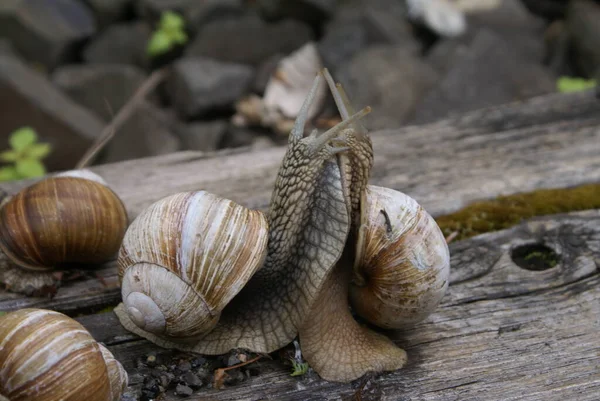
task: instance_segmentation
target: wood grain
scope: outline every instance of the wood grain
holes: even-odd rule
[[[480,110],[427,125],[372,132],[375,160],[371,183],[403,191],[416,199],[434,216],[454,211],[475,200],[544,188],[558,188],[600,181],[600,103],[589,90],[583,93],[550,95],[504,106]],[[266,210],[277,171],[285,150],[282,146],[251,152],[240,149],[207,154],[200,152],[182,152],[169,155],[98,166],[92,169],[107,180],[124,201],[131,219],[156,200],[177,192],[204,189],[228,198],[248,207]],[[49,308],[70,313],[92,310],[117,303],[120,297],[114,264],[109,263],[99,273],[107,285],[92,277],[65,285],[53,299],[27,298],[0,290],[0,310],[7,311],[30,306]],[[13,193],[33,181],[2,183],[0,189]]]
[[[200,390],[188,400],[353,400],[360,386],[362,400],[591,400],[598,400],[600,386],[600,210],[533,219],[509,230],[483,235],[451,245],[451,281],[448,293],[439,309],[425,321],[404,332],[386,332],[408,352],[409,364],[399,371],[361,379],[351,384],[338,384],[323,381],[314,375],[304,378],[290,377],[287,369],[274,361],[260,362],[268,372],[240,384],[221,390]],[[106,343],[118,359],[123,362],[132,379],[131,393],[135,393],[141,379],[136,368],[136,359],[157,347],[124,331],[112,312],[77,319],[99,340]],[[516,247],[532,243],[542,243],[559,254],[559,263],[547,271],[533,271],[522,269],[511,260],[511,253]]]

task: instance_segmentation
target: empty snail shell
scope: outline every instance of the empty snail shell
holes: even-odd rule
[[[229,200],[223,199],[204,191],[175,194],[159,200],[137,216],[128,229],[120,249],[118,261],[123,303],[130,317],[137,326],[148,332],[167,338],[191,338],[211,330],[217,322],[221,311],[262,265],[266,254],[268,223],[262,212],[250,210]]]
[[[369,185],[366,190],[366,201],[364,227],[365,239],[362,244],[363,248],[359,253],[362,257],[356,264],[349,292],[352,306],[361,317],[382,328],[402,328],[425,319],[438,305],[446,292],[448,285],[450,263],[447,243],[437,223],[413,198],[392,189]]]
[[[84,399],[90,401],[118,401],[128,384],[127,374],[120,363],[115,360],[111,352],[102,345],[96,342],[89,332],[79,323],[65,315],[54,311],[39,309],[23,309],[0,316],[0,399],[4,397],[11,401],[76,401]]]
[[[116,255],[127,227],[128,219],[126,210],[121,200],[108,186],[101,177],[87,170],[75,170],[56,175],[42,180],[5,199],[0,206],[0,251],[15,265],[28,271],[48,272],[58,267],[73,263],[84,263],[99,264],[107,261]],[[0,276],[0,280],[16,291],[30,283],[21,283],[18,278],[11,280],[6,273]],[[20,278],[27,281],[25,273]]]

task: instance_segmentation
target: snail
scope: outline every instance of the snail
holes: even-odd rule
[[[357,378],[369,371],[397,370],[406,363],[406,353],[386,337],[358,324],[349,310],[349,299],[357,314],[376,325],[386,328],[404,327],[426,318],[440,302],[447,288],[449,269],[449,254],[446,242],[437,224],[414,200],[401,192],[367,184],[373,161],[373,151],[368,133],[359,120],[371,111],[368,107],[354,113],[345,93],[325,69],[318,74],[290,133],[288,146],[276,179],[267,215],[203,191],[176,194],[151,205],[136,218],[126,232],[118,259],[123,301],[114,311],[125,328],[161,346],[205,354],[223,354],[237,347],[260,353],[272,352],[288,344],[298,335],[305,358],[323,379],[346,382]],[[307,114],[324,75],[342,116],[342,122],[321,135],[315,130],[304,136]]]
[[[77,321],[61,313],[48,310],[31,308],[14,311],[0,317],[0,399],[32,401],[77,401],[83,399],[90,401],[119,401],[128,384],[128,377],[126,371],[107,348],[96,342],[89,332]]]
[[[51,292],[56,280],[53,274],[54,269],[66,267],[70,264],[88,263],[95,264],[103,263],[116,256],[128,224],[128,217],[124,204],[101,177],[88,170],[80,169],[60,173],[37,182],[14,195],[6,198],[0,203],[0,282],[4,283],[9,290],[16,292]]]

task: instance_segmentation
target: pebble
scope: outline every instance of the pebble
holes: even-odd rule
[[[189,386],[178,384],[175,390],[175,395],[184,396],[182,397],[187,397],[193,394],[193,391]]]

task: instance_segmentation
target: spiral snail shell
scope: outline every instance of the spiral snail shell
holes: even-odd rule
[[[268,213],[264,215],[202,191],[174,195],[152,205],[135,220],[127,231],[119,255],[123,303],[114,310],[124,327],[162,346],[206,354],[223,354],[234,348],[244,348],[254,352],[268,353],[283,347],[299,335],[303,352],[310,365],[325,379],[345,382],[358,378],[367,372],[399,369],[407,360],[406,353],[386,337],[358,324],[349,311],[349,302],[358,315],[383,328],[400,328],[424,319],[436,308],[448,287],[449,255],[447,244],[434,220],[411,198],[400,192],[367,184],[373,160],[373,152],[368,134],[358,121],[370,111],[368,107],[354,114],[345,93],[325,69],[316,79],[290,134],[288,147],[276,179]],[[344,121],[324,133],[304,136],[304,124],[321,78],[325,76]]]
[[[112,191],[101,177],[88,170],[75,170],[58,174],[40,181],[5,199],[0,206],[0,250],[11,263],[28,271],[47,272],[74,263],[84,263],[99,264],[107,261],[117,254],[128,223],[127,212],[120,198]],[[8,284],[11,289],[18,291],[27,284],[11,280],[0,275],[0,280]]]
[[[97,343],[87,330],[76,321],[63,314],[54,311],[39,309],[23,309],[0,316],[0,399],[4,397],[11,401],[78,401],[84,399],[90,401],[119,401],[128,383],[127,374],[120,363],[114,359],[112,353],[101,344]]]
[[[204,191],[174,194],[155,203],[138,215],[129,228],[119,252],[118,260],[123,302],[129,315],[136,325],[147,331],[164,337],[186,339],[211,330],[217,322],[221,311],[263,264],[266,253],[268,225],[264,215]]]

